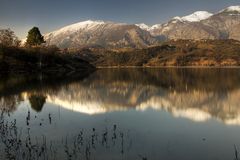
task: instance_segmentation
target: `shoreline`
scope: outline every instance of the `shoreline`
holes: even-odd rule
[[[240,69],[240,66],[96,66],[95,68],[72,70],[61,70],[63,69],[56,70],[58,69],[52,70],[34,70],[36,71],[30,70],[32,71],[26,70],[18,70],[6,72],[7,71],[1,72],[0,70],[0,75],[14,75],[12,74],[21,75],[29,75],[27,74],[36,75],[40,74],[47,75],[53,75],[51,74],[63,75],[67,74],[71,75],[88,72],[89,73],[93,72],[99,69]]]
[[[224,70],[224,68],[228,69],[226,68],[232,69],[230,68],[235,69],[240,69],[240,66],[96,66],[96,69],[122,69],[127,68],[125,69],[130,68],[209,68],[207,69],[215,68],[215,69],[219,68],[219,69],[223,68]]]

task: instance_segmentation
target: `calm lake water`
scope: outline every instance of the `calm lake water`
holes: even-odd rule
[[[232,160],[237,159],[240,148],[240,69],[189,69],[175,69],[101,69],[85,77],[57,76],[62,78],[50,79],[42,75],[30,77],[19,76],[0,78],[0,159],[29,159],[68,160],[72,159],[95,160],[221,160]]]

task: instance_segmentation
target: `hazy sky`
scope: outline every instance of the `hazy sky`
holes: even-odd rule
[[[24,38],[31,27],[38,26],[43,33],[49,32],[69,24],[90,19],[95,20],[101,20],[130,23],[145,23],[150,25],[164,22],[175,16],[184,16],[198,10],[205,10],[211,12],[216,12],[226,7],[233,5],[240,5],[240,0],[0,0],[0,28],[11,28],[20,38]]]

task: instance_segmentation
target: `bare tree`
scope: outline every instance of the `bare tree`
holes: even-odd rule
[[[5,46],[14,46],[18,47],[19,46],[21,42],[15,34],[11,29],[0,29],[0,44],[4,45]]]

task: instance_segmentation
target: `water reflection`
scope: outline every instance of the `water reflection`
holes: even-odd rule
[[[105,69],[99,70],[87,78],[83,81],[78,81],[52,87],[51,86],[33,87],[26,87],[19,93],[13,96],[12,95],[1,99],[2,109],[8,106],[9,111],[14,111],[20,100],[29,100],[31,107],[39,113],[46,102],[74,111],[92,115],[116,111],[125,111],[132,109],[143,111],[149,109],[160,110],[164,110],[171,113],[174,117],[183,117],[195,121],[206,121],[209,119],[214,118],[222,121],[226,124],[240,125],[240,110],[239,106],[240,88],[240,73],[239,69],[208,69],[203,69]],[[4,88],[2,92],[9,92]],[[21,87],[24,84],[20,83]]]
[[[37,159],[143,159],[150,159],[154,160],[163,159],[183,159],[187,160],[194,159],[199,160],[204,159],[208,160],[215,159],[237,159],[240,142],[239,136],[240,132],[240,111],[239,107],[240,87],[240,69],[189,69],[176,69],[170,68],[168,69],[101,69],[88,76],[73,77],[65,79],[60,76],[53,78],[40,76],[34,77],[10,77],[10,79],[0,79],[0,109],[1,113],[0,124],[0,159]]]
[[[30,105],[31,103],[31,108],[38,112],[42,112],[41,111],[46,101],[46,97],[42,95],[30,95],[29,99]]]
[[[23,98],[21,96],[17,95],[10,95],[12,96],[4,97],[0,98],[0,110],[3,111],[13,112],[17,109],[17,105],[18,106],[20,101],[23,101]]]

